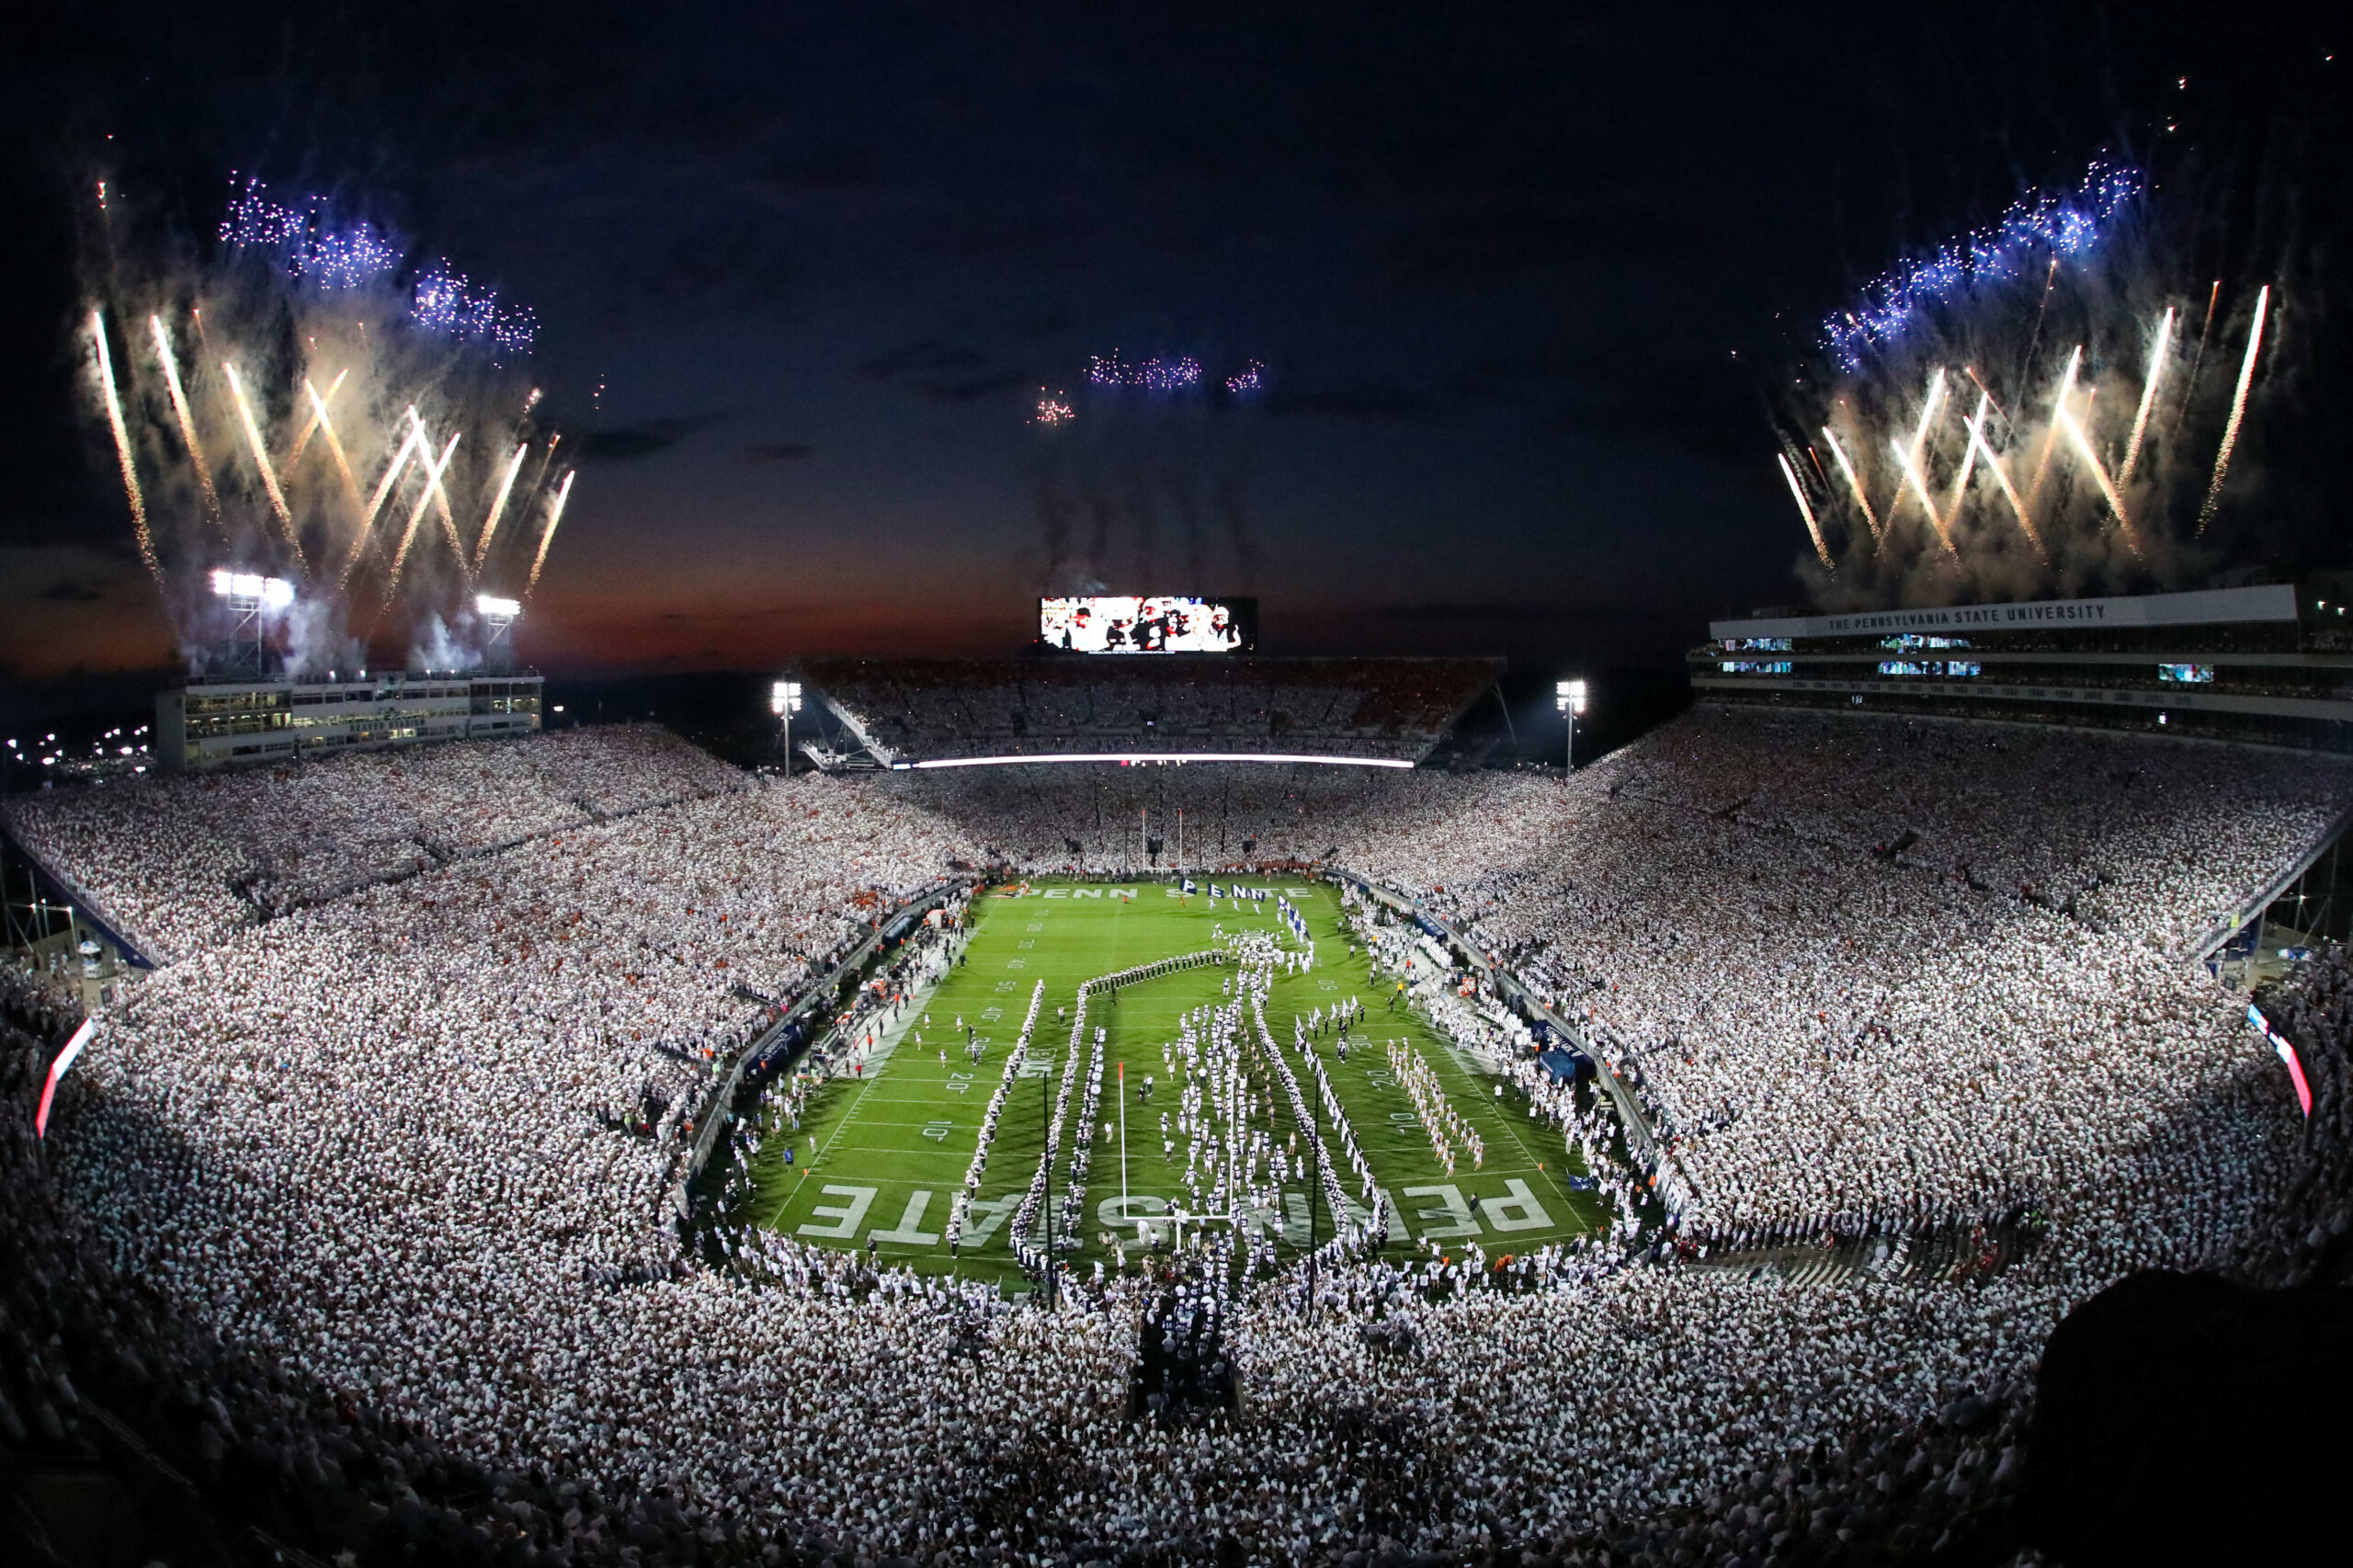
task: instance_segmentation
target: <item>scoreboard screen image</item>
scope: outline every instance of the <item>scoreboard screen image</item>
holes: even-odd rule
[[[1246,653],[1255,647],[1257,614],[1256,598],[1163,596],[1097,596],[1044,598],[1040,601],[1040,642],[1053,649],[1092,653]]]

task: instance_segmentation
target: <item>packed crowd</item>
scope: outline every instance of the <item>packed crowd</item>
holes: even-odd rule
[[[1574,788],[1506,775],[1465,788],[1456,809],[1348,861],[1372,878],[1406,890],[1590,1033],[1621,1078],[1636,1085],[1693,1188],[1680,1217],[1698,1234],[1858,1231],[1961,1221],[2064,1189],[2070,1164],[2123,1159],[2143,1138],[2139,1118],[2100,1114],[2245,1051],[2247,1030],[2230,999],[2168,954],[2309,845],[2353,795],[2353,770],[2325,759],[2047,733],[2018,727],[1916,724],[1742,710],[1699,712],[1579,775]],[[2048,886],[2090,889],[2111,913],[2097,923],[2029,894]],[[2050,1136],[2060,1107],[2077,1109],[2090,1147]],[[2013,886],[1962,872],[1999,863],[2022,876]],[[1902,828],[1915,841],[1903,855],[1874,854]]]
[[[1245,657],[1223,657],[1210,673],[1198,661],[1102,660],[911,661],[828,660],[808,665],[804,674],[892,754],[917,757],[1142,749],[1274,751],[1305,748],[1347,755],[1418,757],[1435,745],[1471,699],[1495,677],[1493,665],[1482,660],[1285,660],[1263,665]]]
[[[157,777],[17,797],[5,806],[23,844],[146,956],[165,963],[193,954],[271,914],[603,818],[742,788],[743,776],[654,726],[615,726],[557,731],[524,741],[451,742],[245,770]]]
[[[38,1039],[61,1038],[69,1032],[81,1014],[81,1002],[65,977],[64,965],[51,963],[65,955],[55,951],[44,956],[0,960],[0,1015],[15,1019],[22,1028]]]
[[[2353,1225],[2353,1212],[2341,1203],[2329,1210],[2326,1197],[2353,1190],[2353,954],[2333,940],[2321,947],[2307,962],[2257,991],[2256,1001],[2270,1027],[2290,1043],[2313,1100],[2313,1125],[2307,1142],[2313,1155],[2298,1175],[2300,1201],[2282,1206],[2266,1231],[2254,1228],[2241,1249],[2250,1262],[2268,1263],[2271,1271],[2263,1283],[2290,1284],[2306,1282]],[[2302,1226],[2306,1211],[2316,1211],[2317,1223]]]
[[[1088,787],[1077,780],[773,780],[610,821],[572,817],[511,846],[250,924],[177,931],[190,956],[135,989],[67,1085],[45,1162],[8,1119],[11,1233],[45,1273],[0,1295],[29,1360],[0,1424],[63,1432],[74,1379],[134,1364],[190,1435],[192,1466],[358,1494],[416,1538],[571,1562],[883,1557],[1059,1561],[1083,1545],[1181,1561],[1231,1538],[1261,1557],[1337,1562],[1398,1545],[1465,1558],[1507,1543],[1663,1562],[1915,1547],[1986,1528],[2010,1475],[2040,1346],[2068,1307],[2131,1268],[2210,1266],[2269,1278],[2345,1225],[2343,1200],[2311,1174],[2344,1140],[2342,999],[2316,990],[2288,1023],[2313,1031],[2329,1113],[2303,1122],[2276,1060],[2223,994],[2160,951],[2283,861],[2349,791],[2325,764],[2067,737],[2094,765],[2063,767],[2009,733],[1699,713],[1563,786],[1553,779],[1185,775],[1182,799],[1232,795],[1469,931],[1641,1072],[1694,1187],[1683,1234],[1719,1242],[1927,1226],[2034,1199],[2045,1238],[2022,1262],[1965,1291],[1860,1278],[1824,1290],[1665,1265],[1630,1224],[1587,1246],[1495,1260],[1472,1248],[1396,1261],[1321,1255],[1311,1312],[1302,1279],[1090,1283],[1050,1312],[765,1237],[717,1269],[690,1258],[663,1210],[715,1060],[758,1022],[741,987],[779,997],[954,860],[1030,844],[1053,866]],[[131,861],[51,830],[47,844],[85,884],[130,898]],[[1244,1408],[1173,1397],[1134,1421],[1140,1345],[1166,1352],[1154,1392],[1208,1391],[1226,1361]],[[1221,1146],[1211,1177],[1244,1190],[1296,1156],[1289,1145]],[[678,1109],[650,1138],[608,1131],[600,1113],[654,1099]],[[175,825],[150,852],[166,881],[210,840]],[[1591,1142],[1601,1130],[1571,1094],[1527,1108]],[[18,1046],[0,1086],[21,1100],[41,1057]],[[2013,876],[2073,889],[2075,914],[2032,896]],[[341,776],[314,767],[286,787],[332,791]],[[1873,855],[1900,824],[1916,846]]]

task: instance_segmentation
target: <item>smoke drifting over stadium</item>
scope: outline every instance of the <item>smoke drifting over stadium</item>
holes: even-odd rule
[[[2246,422],[2258,418],[2285,301],[2268,276],[2200,277],[2186,243],[2184,213],[2141,170],[2096,163],[2074,189],[2029,193],[1989,225],[1888,270],[1824,323],[1818,357],[1797,370],[1778,418],[1778,466],[1813,549],[1802,573],[1820,601],[1837,608],[2178,585],[2213,572],[2242,520],[2232,513],[2234,462]]]
[[[323,198],[282,204],[258,178],[234,180],[218,231],[200,236],[176,233],[101,182],[93,196],[80,330],[90,407],[111,438],[142,559],[163,598],[190,668],[201,668],[229,611],[214,587],[215,572],[266,574],[292,585],[264,601],[269,634],[296,675],[364,665],[371,639],[404,637],[412,665],[444,669],[477,662],[483,642],[477,599],[525,598],[536,584],[571,492],[559,437],[532,417],[540,395],[529,375],[535,317],[392,232]]]
[[[1190,355],[1131,358],[1117,350],[1091,358],[1078,398],[1060,388],[1040,388],[1031,423],[1039,426],[1035,484],[1042,558],[1041,588],[1049,593],[1098,592],[1118,583],[1151,584],[1176,571],[1197,588],[1211,580],[1247,582],[1257,557],[1249,520],[1248,492],[1254,450],[1248,429],[1267,377],[1264,365],[1247,358],[1213,375]]]

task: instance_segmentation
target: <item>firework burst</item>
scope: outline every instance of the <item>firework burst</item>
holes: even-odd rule
[[[1873,279],[1856,304],[1824,322],[1820,361],[1801,368],[1780,418],[1779,470],[1823,574],[1814,585],[1824,601],[1856,605],[2178,584],[2211,564],[2193,545],[2225,500],[2225,482],[2260,370],[2275,290],[2250,279],[2234,302],[2230,290],[2186,280],[2139,172],[2099,164],[2069,193],[2025,198],[1995,222]],[[2234,387],[2198,376],[2208,337],[2243,349]],[[1809,461],[1800,432],[1818,432],[1829,460]],[[2208,317],[2192,345],[2181,325],[2193,310]]]
[[[1844,370],[1859,373],[1873,352],[1887,349],[1948,311],[1963,306],[1980,291],[2013,283],[2063,260],[2087,256],[2110,233],[2125,206],[2142,194],[2145,184],[2139,170],[2096,162],[2077,187],[2065,192],[2034,192],[2015,203],[1992,224],[1947,243],[1926,256],[1912,257],[1866,284],[1858,301],[1823,323],[1826,348]]]
[[[289,661],[299,668],[352,664],[354,621],[401,629],[442,646],[464,639],[477,587],[540,574],[572,475],[548,473],[556,437],[533,420],[540,397],[517,369],[536,339],[533,315],[438,259],[416,262],[407,243],[374,222],[343,217],[321,197],[288,206],[252,178],[236,182],[209,248],[163,239],[141,252],[118,247],[114,234],[139,232],[137,199],[110,186],[104,255],[92,257],[88,326],[93,411],[107,424],[140,548],[193,661],[214,641],[209,574],[218,568],[274,574],[302,584],[287,615]],[[550,525],[535,540],[501,525],[510,512],[546,517]],[[109,341],[108,317],[141,328]]]

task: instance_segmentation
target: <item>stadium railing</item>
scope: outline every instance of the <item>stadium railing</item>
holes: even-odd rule
[[[79,908],[83,919],[100,932],[135,969],[154,970],[174,962],[178,956],[144,938],[135,942],[129,936],[130,928],[102,903],[37,852],[18,830],[4,807],[0,807],[0,833],[40,879],[49,883],[51,892]]]
[[[1642,1106],[1611,1069],[1605,1052],[1588,1034],[1561,1017],[1505,966],[1492,961],[1445,922],[1426,913],[1412,897],[1348,870],[1335,869],[1326,874],[1353,883],[1427,930],[1434,929],[1466,964],[1490,975],[1506,996],[1574,1044],[1593,1062],[1597,1078],[1618,1108],[1631,1153],[1647,1168],[1681,1187],[1670,1207],[1678,1208],[1697,1190],[1679,1163],[1660,1142]]]
[[[691,1228],[695,1196],[700,1189],[703,1172],[723,1131],[737,1119],[734,1106],[747,1065],[764,1058],[770,1048],[824,1000],[837,996],[843,977],[857,971],[893,930],[905,931],[912,922],[977,880],[967,875],[939,879],[899,903],[820,977],[808,983],[771,1024],[733,1054],[698,1116],[694,1146],[670,1197],[678,1221]],[[810,1035],[791,1053],[797,1057],[820,1042]]]

